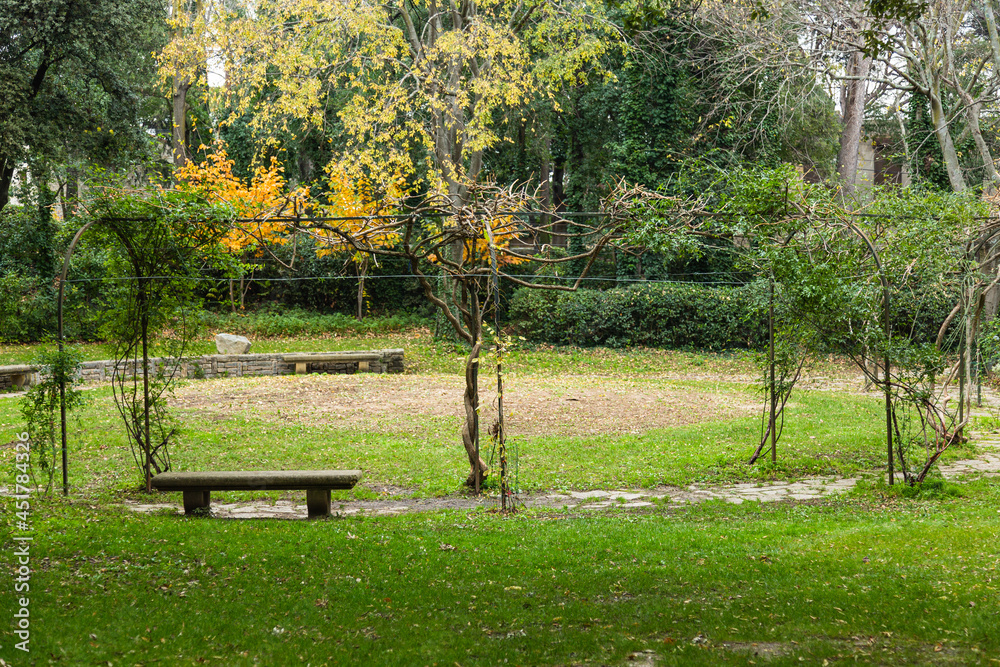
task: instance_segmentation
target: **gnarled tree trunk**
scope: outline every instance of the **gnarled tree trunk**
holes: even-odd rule
[[[470,352],[466,360],[464,406],[466,419],[462,431],[462,440],[467,453],[470,464],[470,473],[465,484],[473,488],[481,485],[487,474],[486,465],[480,456],[479,447],[479,399],[478,376],[479,359],[482,343],[477,341]]]

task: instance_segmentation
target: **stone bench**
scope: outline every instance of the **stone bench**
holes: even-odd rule
[[[308,367],[310,363],[358,363],[358,371],[369,371],[369,362],[383,362],[383,354],[375,352],[334,352],[332,353],[307,353],[285,354],[281,355],[284,362],[295,363],[295,374],[308,373]]]
[[[30,386],[37,371],[34,367],[27,365],[7,365],[5,366],[0,366],[0,376],[5,376],[10,378],[10,385],[15,386],[21,390],[26,384]]]
[[[361,470],[290,470],[286,471],[219,471],[197,472],[164,472],[152,478],[152,486],[161,491],[182,491],[185,514],[200,508],[210,508],[210,491],[257,490],[305,490],[309,518],[330,515],[332,489],[352,489],[363,475]]]

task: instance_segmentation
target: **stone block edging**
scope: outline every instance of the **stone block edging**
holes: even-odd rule
[[[181,379],[202,379],[228,377],[290,375],[295,373],[295,362],[284,362],[283,358],[287,353],[264,353],[232,355],[213,354],[176,358],[150,358],[150,372],[168,374],[174,371]],[[310,371],[316,373],[351,374],[358,372],[387,373],[402,373],[404,369],[404,349],[384,349],[360,351],[366,354],[377,354],[380,360],[367,362],[367,370],[359,368],[359,362],[310,363]],[[115,368],[115,360],[84,361],[81,365],[81,380],[86,383],[111,381]],[[120,366],[127,376],[141,368],[141,364],[127,363]],[[11,378],[0,373],[0,389],[10,386]]]

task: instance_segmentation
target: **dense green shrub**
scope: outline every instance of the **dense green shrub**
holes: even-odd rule
[[[66,224],[59,230],[50,219],[27,207],[7,206],[0,214],[0,342],[32,342],[55,336],[57,331],[57,275],[61,268],[61,259],[76,227]],[[86,236],[74,254],[64,304],[64,328],[67,339],[94,340],[99,338],[99,329],[107,307],[106,250],[89,244]]]
[[[18,273],[9,273],[5,275],[0,274],[0,342],[26,342],[40,339],[40,335],[54,329],[55,319],[55,304],[51,288],[45,285],[41,279]]]
[[[46,273],[51,274],[54,252],[51,226],[42,221],[34,208],[10,205],[0,212],[0,342],[38,340],[37,332],[44,331],[50,319],[54,325],[54,303],[50,280]]]
[[[714,350],[752,346],[760,340],[765,322],[751,316],[751,296],[749,287],[706,287],[691,285],[645,283],[606,291],[580,290],[572,293],[529,289],[517,290],[510,304],[510,321],[517,331],[531,340],[585,346],[599,345],[621,347],[630,345]]]
[[[518,333],[533,341],[588,346],[624,347],[629,345],[714,350],[763,346],[766,342],[766,283],[759,282],[738,287],[711,287],[694,284],[641,283],[625,288],[560,292],[523,288],[516,292],[510,302],[509,322]],[[932,342],[954,302],[953,295],[929,291],[923,294],[900,290],[893,297],[892,322],[896,334],[910,337],[919,342]],[[787,314],[779,303],[779,316]]]
[[[959,290],[953,288],[949,290],[925,288],[913,290],[899,290],[893,294],[890,316],[893,329],[899,335],[909,337],[918,342],[935,342],[941,325],[960,298]],[[943,342],[943,350],[958,350],[958,336],[947,336]],[[955,333],[961,318],[953,320],[950,331]]]

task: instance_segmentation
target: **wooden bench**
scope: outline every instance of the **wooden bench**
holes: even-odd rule
[[[302,374],[308,372],[309,363],[358,363],[358,371],[369,371],[369,362],[379,362],[383,360],[383,354],[374,352],[336,352],[332,353],[307,353],[285,354],[281,358],[286,362],[295,363],[295,374]]]
[[[291,470],[287,471],[220,471],[198,472],[164,472],[152,478],[152,486],[162,491],[182,491],[185,514],[200,508],[210,508],[210,491],[257,490],[305,490],[309,518],[330,515],[332,489],[352,489],[363,475],[361,470]]]
[[[30,385],[33,377],[36,372],[35,368],[29,365],[9,365],[5,366],[0,366],[0,376],[10,376],[12,385],[20,389],[26,384]]]

